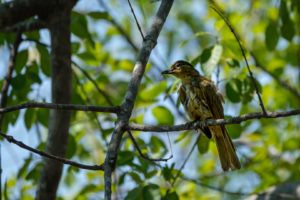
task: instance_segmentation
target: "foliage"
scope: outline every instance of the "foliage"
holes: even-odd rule
[[[163,78],[159,73],[169,67],[173,62],[180,59],[190,61],[203,74],[219,81],[220,92],[227,98],[224,110],[228,118],[252,112],[261,112],[256,93],[237,42],[230,30],[215,12],[209,8],[212,1],[187,0],[181,2],[175,1],[169,17],[163,29],[142,81],[131,118],[132,122],[143,124],[170,125],[185,123],[187,118],[177,113],[178,97],[177,88],[180,83],[171,77]],[[298,0],[281,0],[280,5],[270,0],[262,1],[220,0],[213,4],[228,20],[238,34],[262,96],[267,111],[299,109],[299,99],[261,69],[256,67],[258,63],[272,74],[298,90],[300,89],[299,79],[300,61],[300,6]],[[197,149],[180,175],[198,180],[203,183],[235,192],[256,193],[274,185],[289,181],[299,180],[299,167],[300,163],[299,148],[299,116],[279,119],[265,119],[248,121],[239,125],[227,125],[231,138],[237,139],[237,151],[242,164],[241,170],[216,176],[221,170],[214,141],[203,137],[197,144]],[[142,40],[126,2],[110,1],[112,14],[97,7],[98,12],[92,7],[84,12],[75,9],[72,13],[72,59],[88,72],[98,85],[109,97],[114,105],[121,105],[136,59],[136,52],[112,22],[118,23],[136,47],[140,47]],[[138,199],[160,199],[166,192],[195,141],[197,131],[190,131],[179,134],[171,134],[172,147],[175,153],[173,158],[166,163],[160,162],[160,167],[140,157],[128,136],[124,134],[119,153],[114,180],[113,191],[117,197],[133,200]],[[105,154],[114,124],[115,116],[111,114],[96,113],[102,127],[100,128],[92,112],[72,111],[67,158],[81,163],[100,164],[104,162]],[[19,104],[29,101],[46,101],[47,95],[38,89],[50,79],[50,48],[33,42],[24,42],[25,48],[18,52],[15,70],[12,81],[7,106]],[[102,196],[104,189],[103,172],[82,170],[65,165],[61,186],[74,193],[58,193],[64,199],[71,199],[76,196],[80,199]],[[30,154],[23,162],[17,174],[9,176],[5,184],[5,197],[23,199],[33,199],[33,192],[38,180],[42,164]],[[9,134],[18,119],[23,120],[27,130],[33,130],[36,122],[42,129],[42,140],[35,146],[44,151],[49,121],[49,109],[27,109],[23,115],[16,111],[6,114],[2,126],[2,131]],[[94,106],[110,106],[105,99],[79,69],[73,66],[73,104],[89,104],[88,98]],[[203,187],[179,178],[165,199],[221,199],[223,195],[228,199],[239,198],[235,196],[226,196],[218,191]],[[143,153],[150,157],[159,158],[168,156],[170,152],[166,134],[155,134],[135,132],[134,136]],[[132,2],[142,29],[146,32],[156,12],[159,2],[150,4],[150,1],[136,0]],[[11,34],[0,34],[0,45],[11,44],[13,40]],[[23,34],[24,38],[41,40],[41,32],[37,31]],[[178,111],[185,113],[181,104]],[[77,83],[75,76],[80,79]],[[210,178],[200,179],[206,176]]]

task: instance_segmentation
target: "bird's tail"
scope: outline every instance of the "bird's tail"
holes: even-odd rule
[[[230,166],[232,171],[236,170],[241,168],[241,165],[236,153],[236,149],[231,139],[225,126],[221,125],[222,126],[216,126],[214,130],[213,129],[214,135],[213,133],[214,137],[218,151],[221,164],[223,171],[228,171]]]

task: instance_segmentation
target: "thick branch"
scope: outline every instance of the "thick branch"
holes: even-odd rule
[[[116,162],[117,157],[121,140],[125,130],[124,127],[128,122],[130,118],[131,114],[140,84],[145,71],[146,65],[148,61],[151,52],[157,43],[157,39],[166,19],[173,4],[173,0],[163,0],[158,11],[156,16],[146,36],[133,71],[131,79],[128,88],[121,106],[121,110],[114,130],[112,135],[107,154],[105,162],[106,165],[104,177],[105,181],[105,200],[111,200],[111,185],[112,181],[111,176],[115,168]]]
[[[83,105],[63,104],[48,103],[34,102],[28,102],[26,103],[20,104],[9,107],[3,108],[0,109],[0,114],[2,114],[18,110],[28,108],[42,108],[58,110],[72,110],[87,111],[102,112],[109,113],[113,113],[118,114],[120,110],[120,108],[119,106],[113,107],[109,107],[89,106]]]
[[[56,160],[62,163],[71,165],[82,169],[95,170],[99,170],[104,171],[104,164],[100,165],[92,165],[94,166],[88,165],[80,164],[69,160],[64,158],[59,157],[48,154],[43,151],[38,150],[30,147],[24,144],[23,142],[15,140],[12,136],[7,135],[1,132],[0,131],[0,135],[5,138],[11,143],[13,143],[24,149],[26,149],[34,153],[41,155],[41,156]]]
[[[71,7],[78,1],[76,0],[61,0],[59,1],[55,0],[51,1],[35,0],[14,0],[16,1],[12,1],[0,4],[0,27],[2,28],[8,26],[10,26],[21,21],[23,21],[28,18],[33,17],[37,15],[42,18],[47,16],[48,15],[53,12],[54,8],[56,7],[60,4],[64,4],[69,7]]]
[[[0,29],[0,32],[9,33],[19,32],[25,32],[38,30],[46,28],[46,23],[39,19],[35,19],[30,21],[20,22],[14,25],[3,28]]]
[[[271,112],[267,111],[267,115],[265,116],[262,112],[260,113],[251,113],[228,119],[224,119],[212,120],[207,121],[207,126],[225,125],[232,124],[238,124],[244,121],[251,120],[251,119],[272,118],[287,117],[289,116],[300,115],[300,109],[296,110],[280,112]],[[198,128],[202,122],[193,122],[195,123],[190,123],[172,126],[161,126],[145,125],[130,123],[127,124],[126,129],[128,130],[132,130],[148,132],[166,132],[179,131],[190,130],[194,130]]]

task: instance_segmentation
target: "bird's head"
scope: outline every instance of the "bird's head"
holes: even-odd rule
[[[162,72],[161,74],[171,74],[177,77],[182,79],[189,76],[195,75],[199,75],[199,73],[190,63],[185,61],[180,60],[178,61],[177,61],[173,64],[172,64],[171,68]]]

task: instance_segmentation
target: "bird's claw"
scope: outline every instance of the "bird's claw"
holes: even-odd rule
[[[204,119],[200,122],[200,126],[202,130],[206,129],[204,128],[207,127],[207,122],[209,118],[206,118]]]

